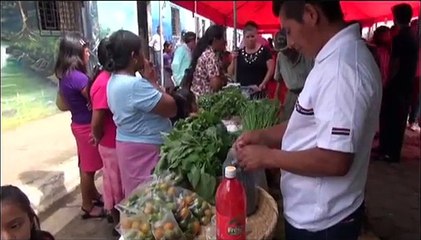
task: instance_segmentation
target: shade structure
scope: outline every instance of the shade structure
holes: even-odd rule
[[[357,20],[366,26],[370,26],[376,22],[388,20],[392,20],[391,7],[400,3],[409,3],[413,8],[414,12],[414,16],[419,16],[420,6],[420,1],[341,1],[341,4],[346,20]],[[280,26],[279,19],[274,16],[272,12],[272,1],[237,1],[237,27],[241,29],[247,21],[255,21],[263,31],[268,31],[278,30]],[[234,22],[233,15],[233,5],[232,1],[196,1],[197,7],[197,13],[219,24],[232,27]],[[175,4],[194,12],[194,1],[170,1]]]

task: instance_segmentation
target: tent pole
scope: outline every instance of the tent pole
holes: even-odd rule
[[[162,23],[162,10],[163,4],[162,6],[161,1],[159,1],[159,23],[160,33],[159,31],[160,37],[159,41],[160,45],[160,55],[159,53],[160,61],[160,70],[161,86],[164,87],[165,85],[164,80],[164,76],[163,51],[163,45],[162,38],[163,40]]]
[[[197,6],[197,1],[195,0],[194,2],[194,6],[193,19],[195,28],[195,32],[197,37],[199,36],[198,25],[196,18]]]
[[[234,29],[233,44],[233,50],[236,51],[237,51],[237,13],[236,0],[233,0],[233,25]],[[237,82],[237,73],[236,75],[237,69],[237,60],[234,64],[233,82]]]

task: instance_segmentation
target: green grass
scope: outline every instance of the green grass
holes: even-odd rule
[[[52,84],[50,84],[48,79],[44,79],[32,71],[26,70],[17,63],[13,61],[8,61],[6,65],[1,70],[1,102],[2,124],[1,129],[4,130],[12,129],[30,121],[46,117],[57,113],[58,111],[55,105],[56,87]]]

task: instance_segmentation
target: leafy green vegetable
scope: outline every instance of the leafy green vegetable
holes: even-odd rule
[[[181,176],[190,183],[194,191],[208,201],[213,202],[216,188],[217,176],[220,176],[222,171],[222,164],[235,138],[227,132],[226,128],[218,117],[213,112],[203,112],[197,116],[178,121],[175,125],[174,128],[168,135],[164,136],[164,143],[161,149],[161,158],[154,171],[158,174],[168,170]]]
[[[250,101],[246,103],[241,112],[240,116],[242,120],[242,130],[247,131],[267,128],[276,125],[279,121],[279,102],[267,99],[262,100]]]
[[[198,101],[199,108],[203,111],[211,112],[215,114],[219,119],[225,119],[234,116],[238,116],[240,113],[240,111],[247,100],[245,96],[244,96],[239,88],[231,87],[233,88],[228,88],[216,93],[200,97]]]

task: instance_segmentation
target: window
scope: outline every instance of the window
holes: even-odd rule
[[[178,8],[172,7],[171,8],[171,17],[172,35],[175,36],[179,36],[181,34],[180,23],[180,13]]]
[[[82,27],[81,10],[82,8],[81,1],[38,1],[37,3],[39,26],[42,35],[59,35],[63,32],[74,31],[78,32],[82,32]]]

